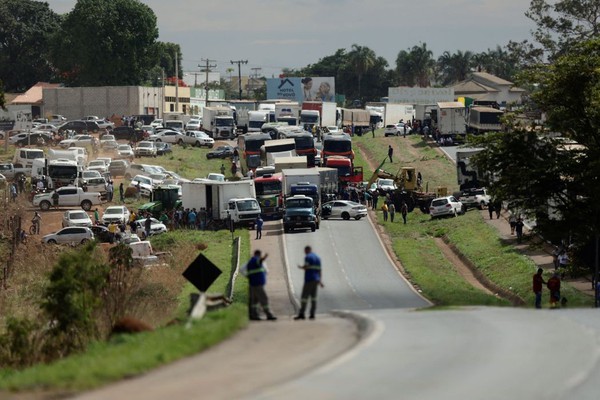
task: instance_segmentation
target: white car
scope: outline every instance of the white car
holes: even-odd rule
[[[82,244],[92,240],[94,240],[94,235],[89,227],[66,227],[58,231],[47,235],[42,238],[42,243],[57,244]]]
[[[157,150],[155,144],[151,141],[140,141],[134,149],[134,153],[135,157],[149,156],[156,157],[157,155]]]
[[[59,146],[63,148],[67,148],[77,146],[82,146],[91,145],[94,139],[94,137],[90,135],[86,135],[82,134],[80,135],[76,135],[72,138],[70,139],[66,139],[59,142]]]
[[[174,144],[183,144],[185,135],[182,132],[173,130],[162,130],[148,137],[148,141],[162,142]]]
[[[39,131],[43,131],[55,133],[58,132],[58,127],[52,124],[39,124],[35,129]]]
[[[385,137],[390,136],[398,136],[400,133],[396,125],[393,125],[389,124],[391,125],[386,125],[384,129],[384,135]]]
[[[92,220],[86,212],[82,210],[68,210],[63,214],[62,221],[62,227],[70,227],[77,226],[92,227]]]
[[[103,160],[93,160],[89,162],[88,167],[87,169],[91,171],[97,171],[101,174],[102,174],[108,171],[108,168],[106,164]]]
[[[336,126],[326,126],[327,132],[330,133],[338,133],[340,132],[338,127]]]
[[[205,132],[194,130],[190,130],[185,132],[184,143],[198,147],[207,146],[205,147],[212,148],[215,142],[213,138],[209,137]]]
[[[155,218],[150,218],[151,224],[150,232],[149,236],[167,232],[166,226]],[[136,230],[136,234],[140,237],[146,238],[145,229],[145,224],[146,218],[142,219],[139,219],[135,221]]]
[[[132,158],[134,157],[134,153],[133,149],[130,145],[126,144],[122,144],[117,147],[117,156],[121,158]]]
[[[399,135],[403,135],[404,133],[409,134],[411,134],[413,129],[405,125],[405,123],[404,122],[400,122],[396,124],[396,126]],[[406,126],[406,132],[404,132],[404,127]]]
[[[130,216],[130,212],[126,206],[118,205],[120,206],[111,206],[105,209],[101,219],[101,223],[107,225],[113,222],[118,223],[128,223]]]
[[[491,200],[491,196],[488,194],[487,189],[483,188],[475,188],[466,190],[461,193],[460,200],[466,208],[471,207],[476,207],[482,209],[487,206],[488,206]]]
[[[185,129],[189,131],[195,131],[199,130],[202,123],[199,119],[190,119],[190,121],[186,124]]]
[[[140,196],[150,197],[152,196],[153,188],[153,181],[150,177],[142,175],[136,175],[132,180],[129,186],[132,187],[137,187],[138,183],[140,187]]]
[[[345,220],[352,218],[359,220],[363,217],[367,217],[367,209],[365,205],[347,200],[336,200],[323,204],[322,209],[321,218],[325,220],[329,218],[341,218]]]
[[[163,127],[163,119],[156,119],[152,121],[150,125],[155,128]]]
[[[110,134],[104,134],[100,139],[100,143],[102,146],[103,142],[110,141],[115,141],[116,139],[114,135]]]
[[[115,124],[113,122],[105,120],[106,119],[100,119],[95,121],[98,125],[100,129],[105,129],[109,130],[114,128],[115,126]]]
[[[447,216],[453,216],[455,217],[460,214],[464,214],[465,210],[464,205],[453,196],[446,196],[432,200],[431,204],[429,208],[429,212],[432,220],[438,217]]]
[[[396,184],[395,184],[393,179],[379,178],[378,178],[375,184],[376,184],[376,188],[385,191],[393,191],[397,189]]]

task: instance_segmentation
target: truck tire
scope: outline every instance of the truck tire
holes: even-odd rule
[[[91,201],[87,200],[83,200],[81,204],[81,208],[86,211],[90,211],[92,207],[92,205]]]
[[[40,209],[44,211],[48,211],[51,207],[51,203],[48,201],[42,201],[40,204]]]

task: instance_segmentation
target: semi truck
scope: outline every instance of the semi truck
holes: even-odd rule
[[[299,116],[301,107],[299,103],[295,102],[284,102],[280,103],[275,103],[275,116],[276,122],[283,122],[288,124],[294,126],[298,125],[299,121]]]
[[[311,131],[314,125],[321,127],[338,125],[336,123],[336,103],[332,102],[312,101],[306,101],[302,103],[302,108],[300,112],[300,125]]]
[[[503,112],[500,110],[494,108],[482,106],[474,106],[469,108],[466,129],[467,133],[478,134],[489,132],[497,132],[503,130],[501,119]]]
[[[261,147],[261,157],[263,166],[267,166],[274,165],[275,158],[279,157],[283,157],[296,156],[295,145],[295,139],[279,139],[277,140],[270,140],[266,141]]]
[[[261,132],[261,129],[264,124],[269,122],[269,116],[270,110],[258,110],[256,111],[248,111],[248,132]]]
[[[236,135],[236,129],[233,117],[233,110],[229,107],[222,107],[205,107],[203,110],[203,115],[202,119],[203,125],[203,130],[214,139],[234,139]]]
[[[249,112],[256,111],[257,104],[255,101],[245,100],[230,100],[229,103],[230,107],[234,110],[234,119],[237,129],[243,133],[245,133],[248,131],[249,123]]]
[[[279,138],[285,138],[294,139],[296,154],[307,157],[307,163],[308,167],[314,167],[316,163],[315,156],[316,158],[317,150],[315,144],[315,139],[311,133],[300,128],[284,127],[279,127],[275,129]]]
[[[234,224],[253,227],[257,216],[261,214],[261,209],[256,197],[255,185],[253,180],[228,181],[221,181],[201,180],[203,181],[182,182],[182,207],[192,209],[200,210],[203,208],[207,211],[207,215],[213,220],[223,222],[231,220]]]
[[[437,122],[435,126],[439,132],[442,140],[446,140],[451,139],[451,143],[463,140],[466,133],[465,106],[460,102],[439,102],[437,105]]]
[[[280,173],[267,174],[254,178],[254,181],[256,193],[256,198],[260,205],[263,217],[275,219],[280,219],[283,215],[284,208],[283,203],[282,174]]]

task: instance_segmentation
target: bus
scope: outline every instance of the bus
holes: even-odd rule
[[[294,139],[279,139],[277,140],[271,140],[266,142],[262,145],[260,149],[261,157],[262,162],[264,166],[274,165],[274,158],[278,156],[288,156],[288,157],[297,155],[295,149],[296,148]]]
[[[295,139],[295,150],[297,155],[307,157],[307,167],[313,167],[316,165],[315,158],[317,151],[312,133],[302,129],[277,129],[279,138]]]
[[[255,169],[261,165],[261,146],[263,146],[266,141],[271,141],[271,135],[267,133],[248,133],[238,136],[238,150],[240,157],[240,166],[242,174],[246,174],[249,169]]]
[[[352,160],[354,159],[354,153],[352,147],[352,140],[349,134],[343,133],[337,134],[328,134],[323,136],[322,162],[325,166],[327,157],[332,156],[343,156]]]

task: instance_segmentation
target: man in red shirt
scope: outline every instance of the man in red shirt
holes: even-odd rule
[[[543,270],[542,268],[538,268],[537,273],[533,275],[533,291],[535,295],[535,308],[540,309],[541,309],[541,303],[543,284],[547,283],[543,280],[542,273],[543,275]]]

